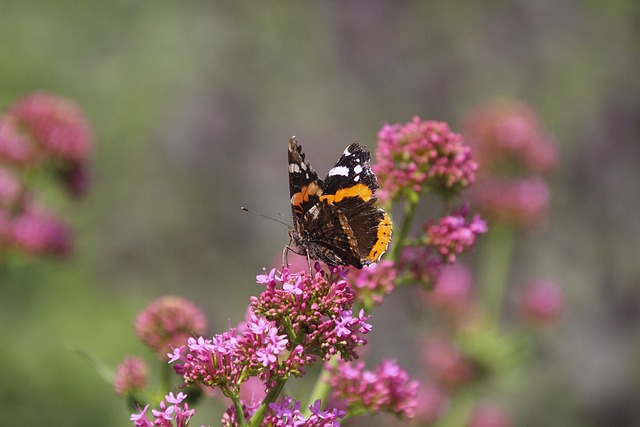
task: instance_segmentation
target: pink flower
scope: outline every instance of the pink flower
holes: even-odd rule
[[[6,163],[15,166],[25,166],[33,162],[36,157],[36,151],[29,137],[23,133],[19,131],[19,126],[15,118],[8,114],[0,115],[0,162]]]
[[[518,306],[521,317],[527,322],[536,326],[544,326],[556,322],[562,314],[564,310],[564,294],[561,288],[555,282],[546,280],[539,280],[529,283],[520,293]]]
[[[308,405],[311,413],[307,419],[300,411],[301,403],[287,396],[284,399],[281,403],[270,403],[269,410],[261,425],[269,426],[313,427],[339,427],[340,424],[338,420],[344,417],[345,413],[336,409],[326,410],[322,410],[320,400],[318,400],[312,405]]]
[[[305,353],[310,356],[317,355],[326,360],[338,352],[343,359],[349,360],[358,357],[354,349],[365,344],[366,340],[360,336],[371,329],[364,316],[346,318],[345,313],[350,313],[356,295],[342,276],[349,270],[336,268],[327,276],[319,269],[312,279],[306,270],[296,274],[290,273],[285,269],[280,277],[269,283],[259,297],[252,297],[251,306],[254,313],[278,324],[279,329],[284,330],[286,325],[299,334]]]
[[[89,124],[79,107],[72,101],[43,92],[38,92],[27,96],[16,102],[10,109],[9,113],[16,121],[20,128],[24,129],[32,136],[34,141],[53,156],[63,159],[79,161],[88,158],[92,149],[93,137]]]
[[[433,289],[425,292],[423,292],[424,300],[430,307],[434,307],[450,315],[455,318],[459,317],[469,310],[469,307],[472,302],[474,283],[473,277],[470,270],[462,264],[458,263],[446,266],[441,270],[436,283]]]
[[[425,244],[435,247],[445,263],[454,263],[458,254],[468,251],[474,246],[476,238],[479,234],[486,233],[488,229],[486,223],[481,219],[479,215],[475,215],[469,223],[466,219],[468,208],[464,207],[459,210],[441,219],[437,225],[430,221],[425,225],[426,236],[425,239]]]
[[[139,339],[156,351],[157,357],[163,361],[170,348],[175,348],[185,344],[191,335],[205,333],[208,327],[208,322],[202,310],[186,299],[175,296],[165,296],[152,303],[144,310],[138,314],[135,320],[135,331]]]
[[[541,224],[547,217],[550,201],[550,191],[547,184],[538,177],[515,179],[487,179],[476,183],[472,192],[475,206],[490,220],[512,224],[523,229],[532,229]]]
[[[394,281],[399,273],[392,260],[382,260],[380,262],[366,266],[359,270],[351,269],[351,273],[350,282],[356,293],[356,299],[366,306],[380,304],[383,300],[384,296],[388,295],[394,290]]]
[[[473,200],[485,217],[491,221],[505,222],[523,229],[532,229],[539,225],[546,217],[548,211],[550,196],[549,188],[541,176],[554,170],[558,163],[558,155],[556,145],[552,138],[541,128],[540,119],[533,109],[521,102],[510,100],[502,100],[479,107],[469,115],[465,128],[465,135],[481,165],[481,174],[471,193]]]
[[[375,371],[368,371],[364,369],[364,363],[360,362],[353,364],[342,362],[335,368],[331,368],[331,375],[329,382],[332,388],[332,397],[345,403],[351,413],[360,414],[364,412],[372,413],[387,412],[404,419],[412,419],[415,415],[418,404],[417,395],[419,385],[417,381],[411,381],[407,373],[394,361],[384,359]]]
[[[448,399],[444,391],[434,384],[423,384],[418,388],[417,399],[419,403],[416,409],[416,418],[426,423],[432,423],[438,420],[443,414],[447,408]]]
[[[519,171],[519,174],[532,174],[536,175],[547,173],[556,168],[558,160],[558,155],[556,145],[552,138],[542,129],[538,115],[531,107],[519,101],[503,99],[482,105],[471,112],[466,120],[464,135],[473,149],[481,166],[481,174],[490,176],[503,175],[510,171]]]
[[[435,252],[433,247],[429,247],[424,244],[419,246],[407,246],[403,247],[398,262],[398,266],[407,272],[409,277],[427,289],[431,289],[434,285],[444,264],[441,256]]]
[[[423,121],[416,115],[412,121],[402,124],[385,125],[379,132],[376,153],[377,164],[372,167],[378,178],[383,191],[378,192],[379,199],[384,202],[392,200],[401,194],[419,193],[426,190],[433,190],[448,196],[456,194],[475,180],[476,163],[472,161],[469,147],[465,146],[460,135],[452,132],[445,122]]]
[[[165,396],[164,400],[160,402],[159,409],[152,409],[153,422],[148,419],[146,413],[148,409],[149,405],[146,406],[138,412],[131,415],[130,420],[134,421],[134,425],[138,427],[150,427],[154,426],[167,427],[186,427],[195,413],[195,410],[189,408],[187,403],[180,404],[186,399],[187,395],[183,393],[179,393],[175,396],[172,392]]]
[[[116,393],[120,395],[126,395],[142,389],[146,386],[148,377],[148,368],[144,360],[138,357],[130,357],[125,358],[117,367],[113,382],[113,386]]]
[[[497,405],[488,402],[484,402],[477,405],[473,410],[469,419],[468,427],[509,427],[513,425],[510,415],[505,409]]]
[[[12,243],[19,248],[30,254],[50,254],[62,257],[66,255],[71,251],[72,245],[72,237],[68,226],[55,216],[53,214],[29,207],[26,211],[13,220],[12,227]]]

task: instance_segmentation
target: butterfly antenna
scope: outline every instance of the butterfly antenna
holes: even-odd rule
[[[288,224],[282,221],[272,217],[262,214],[244,207],[241,207],[241,210],[251,213],[252,213],[261,217],[269,219],[284,225],[288,228],[290,228],[292,227]]]

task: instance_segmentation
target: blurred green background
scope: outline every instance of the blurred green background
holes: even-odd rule
[[[136,313],[161,294],[178,294],[195,301],[206,310],[215,332],[241,320],[249,296],[260,291],[253,280],[263,266],[273,265],[287,239],[286,228],[240,211],[240,205],[289,220],[286,150],[287,137],[295,133],[320,175],[327,170],[345,146],[356,140],[374,149],[376,133],[384,122],[408,121],[412,116],[447,121],[456,132],[469,109],[499,95],[525,100],[540,112],[545,126],[559,141],[563,163],[553,182],[553,210],[546,228],[519,241],[511,276],[556,278],[567,293],[568,308],[562,325],[545,335],[527,387],[512,402],[517,426],[556,426],[640,425],[640,282],[640,71],[640,3],[634,0],[562,0],[477,2],[365,0],[299,2],[145,1],[0,0],[0,108],[4,109],[22,95],[42,89],[77,101],[93,124],[97,140],[93,169],[93,186],[86,201],[61,207],[76,232],[76,252],[68,263],[41,260],[2,270],[0,289],[0,425],[128,426],[129,408],[72,348],[83,348],[113,367],[127,354],[153,355],[136,341],[131,323]],[[410,328],[397,329],[411,320],[402,307],[411,294],[399,291],[376,314],[371,341],[378,353],[412,363],[402,346],[410,342]],[[194,422],[217,425],[219,414],[214,414]]]

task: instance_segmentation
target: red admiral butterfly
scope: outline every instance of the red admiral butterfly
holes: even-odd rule
[[[323,182],[311,167],[296,140],[294,136],[289,140],[288,149],[289,178],[292,214],[294,226],[288,232],[297,248],[287,248],[310,259],[320,260],[329,265],[351,265],[359,269],[365,266],[378,261],[385,252],[391,239],[392,223],[386,212],[374,205],[376,199],[374,192],[379,186],[375,175],[368,164],[370,153],[366,148],[355,142],[346,148]]]

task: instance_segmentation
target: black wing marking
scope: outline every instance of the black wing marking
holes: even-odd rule
[[[351,187],[358,184],[363,184],[369,187],[373,191],[379,187],[376,176],[372,171],[369,164],[370,154],[367,148],[357,143],[354,143],[347,147],[328,174],[324,181],[324,190],[325,194],[335,194],[339,189]]]
[[[316,173],[305,158],[305,154],[302,151],[302,147],[297,142],[295,136],[293,136],[289,139],[288,150],[288,157],[290,192],[290,196],[292,196],[296,193],[301,191],[309,182],[318,181],[318,177]]]

